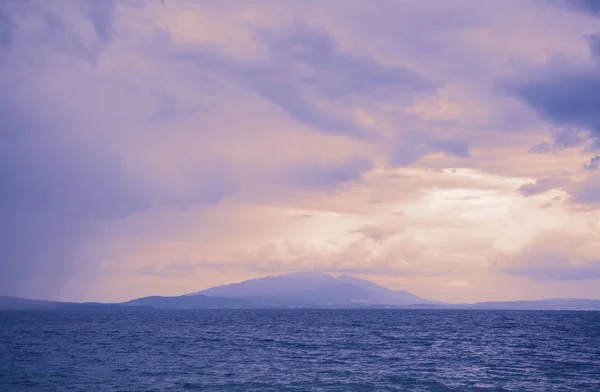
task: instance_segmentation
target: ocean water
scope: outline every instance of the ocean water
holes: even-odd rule
[[[600,312],[405,310],[131,310],[0,312],[0,391],[379,391],[600,391]]]

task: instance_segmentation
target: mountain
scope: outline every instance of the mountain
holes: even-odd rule
[[[364,279],[360,279],[347,275],[336,277],[327,274],[314,272],[301,272],[249,280],[238,283],[215,287],[186,295],[169,297],[161,296],[149,296],[117,304],[75,303],[33,300],[11,297],[0,297],[0,310],[42,310],[83,308],[116,307],[170,309],[211,309],[294,308],[341,308],[400,307],[408,305],[418,306],[425,305],[442,305],[442,302],[424,299],[402,290],[391,290]]]
[[[73,302],[47,301],[43,300],[29,299],[6,296],[0,296],[0,310],[54,310],[77,309],[101,309],[121,307],[120,304],[106,303],[84,302],[81,303]]]
[[[299,272],[283,275],[266,277],[215,287],[186,295],[189,296],[203,295],[210,297],[260,298],[289,303],[297,303],[304,306],[311,305],[332,307],[339,306],[353,306],[362,305],[366,306],[381,305],[400,306],[420,304],[442,304],[442,302],[424,299],[403,290],[391,290],[364,279],[357,278],[347,275],[336,277],[323,273],[313,272]]]
[[[315,272],[300,272],[283,275],[266,277],[220,286],[181,296],[149,296],[121,303],[82,303],[47,301],[4,296],[0,296],[0,310],[75,310],[120,309],[248,309],[339,308],[386,308],[421,309],[498,310],[600,310],[600,300],[584,299],[548,299],[532,301],[494,302],[482,302],[470,304],[450,304],[421,298],[404,290],[392,290],[366,280],[346,275],[335,277],[327,274]]]
[[[257,308],[265,307],[249,299],[243,298],[210,297],[202,295],[194,296],[153,296],[145,297],[122,303],[122,305],[132,307],[142,307],[160,309],[234,309]]]
[[[507,310],[600,310],[600,300],[584,299],[548,299],[529,301],[488,302],[482,302],[460,306],[462,308],[472,309]]]

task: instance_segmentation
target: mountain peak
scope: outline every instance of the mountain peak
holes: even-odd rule
[[[205,295],[211,297],[256,297],[282,299],[291,303],[299,303],[308,302],[317,304],[322,303],[342,305],[356,303],[382,305],[399,305],[437,303],[437,302],[420,298],[408,292],[391,290],[368,280],[358,278],[345,274],[336,277],[319,271],[301,271],[275,276],[269,276],[211,288],[188,295]]]

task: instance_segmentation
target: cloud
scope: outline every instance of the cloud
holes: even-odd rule
[[[592,34],[587,37],[587,38],[590,49],[593,57],[598,58],[600,58],[600,34]]]
[[[600,64],[596,58],[591,64],[585,64],[571,63],[563,58],[555,57],[542,66],[526,72],[519,80],[508,83],[507,87],[510,92],[521,99],[543,118],[559,127],[555,134],[554,148],[566,148],[580,145],[586,142],[590,137],[595,140],[600,136],[600,116],[597,110],[597,106],[600,101]],[[595,40],[589,40],[593,52]]]
[[[0,47],[6,47],[10,46],[12,42],[14,25],[10,16],[1,9],[0,10]]]
[[[417,97],[435,91],[439,84],[410,69],[400,66],[386,66],[369,57],[345,53],[330,34],[322,29],[313,27],[297,19],[292,25],[276,30],[257,29],[256,34],[258,40],[267,48],[267,57],[258,61],[240,62],[223,54],[201,47],[177,48],[172,57],[192,62],[199,67],[208,67],[226,77],[243,83],[280,108],[294,120],[328,134],[365,138],[373,138],[369,131],[353,121],[342,111],[336,110],[339,104],[367,104],[385,99],[412,101]]]
[[[439,85],[414,71],[400,66],[386,66],[369,57],[344,53],[332,36],[322,29],[312,27],[303,22],[297,21],[291,26],[279,31],[260,31],[259,35],[267,44],[271,57],[268,70],[286,74],[286,80],[300,81],[316,90],[318,94],[330,99],[359,98],[392,98],[405,95],[410,99],[413,93],[431,92]]]
[[[525,277],[535,281],[569,281],[578,280],[582,281],[598,279],[600,261],[597,256],[600,244],[600,228],[598,224],[598,209],[575,205],[567,201],[545,204],[544,197],[548,199],[555,197],[555,193],[546,195],[540,194],[534,197],[528,197],[513,206],[503,222],[502,234],[495,239],[487,255],[490,265],[494,270],[511,275]]]
[[[350,232],[355,233],[362,235],[366,239],[374,241],[376,243],[380,244],[387,239],[397,234],[404,230],[397,228],[396,229],[390,228],[380,227],[373,225],[365,225]]]
[[[551,0],[552,3],[570,10],[575,11],[586,13],[595,16],[600,15],[600,6],[597,1],[593,0]]]
[[[79,267],[90,261],[78,259],[81,244],[94,237],[94,221],[122,219],[135,212],[157,206],[174,205],[184,208],[191,204],[215,204],[224,196],[235,190],[235,182],[227,172],[203,170],[188,178],[185,188],[159,191],[123,163],[123,157],[112,152],[91,134],[83,139],[69,133],[85,132],[65,122],[54,122],[47,117],[32,116],[32,107],[8,104],[9,97],[0,97],[3,102],[3,122],[0,132],[0,213],[3,217],[0,233],[0,246],[5,254],[0,265],[0,285],[9,293],[19,293],[23,290],[35,288],[38,295],[56,296],[58,287]]]
[[[154,266],[143,269],[147,274],[166,277],[188,273],[198,273],[204,270],[242,270],[278,274],[287,272],[312,270],[339,273],[388,275],[393,276],[440,276],[462,271],[467,258],[443,252],[424,249],[423,245],[414,243],[407,239],[384,247],[375,246],[368,240],[357,240],[335,250],[336,244],[331,244],[331,251],[301,244],[275,241],[238,255],[233,254],[228,257],[215,260],[201,260],[183,265],[170,263],[166,266],[160,267]],[[439,263],[437,258],[444,258],[445,263]]]
[[[495,254],[492,258],[493,263],[500,271],[510,274],[524,276],[536,280],[592,280],[600,278],[600,259],[597,255],[600,248],[600,238],[596,232],[594,236],[580,234],[575,237],[570,233],[557,230],[540,233],[535,240],[514,254]]]
[[[17,3],[2,8],[2,33],[10,47],[2,47],[2,57],[7,60],[0,78],[0,110],[3,120],[0,130],[0,212],[2,216],[0,247],[4,250],[0,269],[0,284],[4,293],[58,299],[68,282],[82,276],[90,276],[102,264],[111,225],[149,211],[155,212],[171,208],[189,209],[210,207],[250,185],[258,195],[277,186],[293,189],[333,189],[347,182],[357,181],[373,167],[369,159],[362,157],[314,162],[307,158],[282,162],[289,175],[280,175],[280,168],[271,168],[267,159],[248,164],[235,162],[236,142],[219,151],[224,136],[221,132],[224,120],[215,121],[223,93],[230,93],[214,79],[228,74],[252,89],[252,80],[269,85],[247,75],[257,68],[245,68],[231,59],[218,55],[203,57],[215,67],[195,75],[193,87],[177,74],[179,63],[156,58],[156,53],[145,52],[144,43],[122,53],[116,40],[139,39],[136,31],[120,30],[119,12],[125,12],[130,3],[65,2],[55,10],[38,5],[23,5],[28,13],[21,14]],[[233,124],[236,131],[250,132],[242,119]],[[256,178],[266,178],[265,191],[252,184]],[[158,44],[153,49],[169,51],[168,44]],[[39,61],[32,62],[27,58],[34,51]],[[229,71],[219,69],[221,64],[231,64]],[[261,146],[255,153],[268,158],[265,153]],[[28,23],[28,19],[40,19],[41,23]],[[257,130],[255,134],[265,135],[265,131]]]
[[[571,187],[570,192],[572,196],[571,200],[575,203],[585,205],[598,205],[600,202],[600,175],[594,172],[589,175],[586,179],[575,184]]]
[[[580,225],[594,230],[582,215],[597,216],[598,186],[594,143],[599,135],[594,88],[598,78],[598,32],[596,15],[583,2],[578,11],[531,2],[514,1],[501,5],[477,1],[431,3],[384,1],[376,5],[359,0],[339,9],[327,3],[243,2],[58,1],[54,2],[3,2],[0,6],[0,204],[0,286],[3,294],[72,299],[123,299],[128,296],[196,291],[201,286],[272,273],[311,268],[368,275],[425,290],[429,296],[489,296],[494,286],[508,282],[532,296],[543,284],[595,268],[590,257],[568,258],[569,251],[543,252],[548,246],[537,234]],[[561,246],[578,250],[595,240],[583,229],[568,233],[572,241]],[[454,282],[475,282],[486,281],[464,290],[450,290]],[[489,248],[499,251],[497,269],[486,256]],[[599,292],[583,279],[569,293],[586,286],[594,296]],[[542,261],[554,253],[564,255],[564,261]],[[522,279],[544,275],[544,266],[553,280]],[[547,292],[562,286],[547,283]],[[530,264],[528,254],[540,260]]]
[[[0,265],[0,285],[6,293],[56,298],[67,280],[94,264],[98,260],[82,260],[82,246],[102,235],[96,222],[124,219],[133,213],[154,207],[174,205],[183,208],[191,204],[213,204],[236,189],[235,178],[220,168],[208,166],[191,172],[182,186],[176,187],[172,181],[162,182],[157,177],[150,179],[136,168],[141,162],[132,164],[126,150],[114,143],[114,137],[129,135],[136,137],[117,113],[108,113],[108,117],[95,122],[84,117],[89,113],[78,113],[76,101],[87,104],[92,112],[106,104],[98,96],[106,91],[103,74],[89,75],[87,66],[71,58],[71,76],[58,82],[63,85],[47,97],[45,88],[56,79],[66,77],[51,62],[64,55],[64,45],[79,40],[76,34],[63,35],[67,22],[53,17],[52,23],[42,24],[41,28],[52,33],[37,45],[47,46],[48,53],[39,53],[41,67],[34,63],[20,63],[35,43],[22,41],[32,38],[32,33],[23,28],[17,29],[12,38],[13,47],[2,53],[12,62],[5,66],[1,79],[0,110],[3,119],[0,132],[0,214],[3,218],[0,227],[0,247],[3,253]],[[92,8],[95,26],[101,39],[107,39],[112,27],[104,8],[98,16]],[[70,84],[78,79],[85,82],[81,87]],[[66,14],[66,18],[77,18],[79,14]],[[23,75],[29,80],[16,83]],[[158,183],[162,189],[154,189]]]
[[[553,153],[572,148],[580,148],[584,153],[595,152],[600,148],[600,113],[598,109],[600,102],[600,59],[598,55],[598,34],[585,34],[584,39],[588,46],[589,54],[586,59],[570,58],[566,56],[555,56],[541,65],[531,66],[517,79],[507,84],[509,90],[538,113],[540,117],[553,125],[552,135],[554,139],[552,143],[544,142],[533,147],[530,151],[534,153]],[[570,201],[580,204],[595,204],[600,197],[600,190],[597,186],[595,176],[590,176],[582,180],[574,181],[567,189],[571,194]],[[524,195],[534,194],[548,189],[566,185],[563,180],[556,178],[539,180],[534,184],[522,186],[521,191]],[[568,3],[568,7],[597,15],[597,6],[589,2],[581,1]],[[592,171],[598,167],[595,154],[587,163],[582,163],[582,168]]]
[[[444,283],[444,286],[447,287],[454,289],[469,289],[473,286],[469,281],[459,280],[457,281],[451,281]]]
[[[584,168],[587,170],[592,171],[597,170],[600,164],[600,155],[594,155],[590,160],[588,163],[584,164]]]
[[[425,132],[414,131],[410,133],[404,138],[400,142],[398,147],[394,149],[390,160],[392,165],[398,167],[405,166],[413,163],[423,157],[429,154],[440,152],[459,158],[468,158],[470,155],[470,149],[467,140],[445,140],[437,138],[433,135],[429,135]]]
[[[535,183],[531,183],[522,185],[519,189],[520,193],[524,196],[532,196],[553,189],[561,188],[569,184],[571,182],[567,179],[553,178],[547,178],[545,179],[538,179]]]
[[[369,171],[373,168],[372,162],[363,158],[354,158],[333,167],[326,167],[321,164],[314,165],[306,164],[290,168],[284,172],[284,175],[295,184],[305,187],[311,187],[326,189],[333,187],[337,187],[341,184],[362,180],[362,174]]]
[[[543,117],[559,125],[564,125],[578,127],[589,130],[596,137],[600,130],[600,120],[596,108],[600,98],[599,88],[600,84],[600,73],[592,70],[588,71],[571,71],[558,69],[549,72],[547,78],[525,81],[515,89],[517,94]],[[565,140],[559,143],[568,146],[581,143],[582,139],[578,137],[574,138],[570,135],[576,135],[577,130],[560,134],[557,139]]]
[[[99,39],[104,41],[112,39],[114,32],[114,15],[116,6],[114,0],[108,0],[100,2],[90,1],[89,0],[82,2],[82,6],[86,8],[86,12]]]

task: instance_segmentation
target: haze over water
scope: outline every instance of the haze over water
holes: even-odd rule
[[[234,391],[579,391],[600,390],[600,312],[377,310],[285,310],[146,311],[112,310],[81,312],[0,312],[0,390],[7,391]]]

